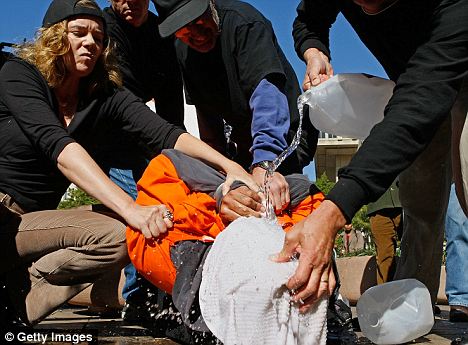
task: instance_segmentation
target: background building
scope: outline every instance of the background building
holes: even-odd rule
[[[315,163],[316,176],[319,177],[325,172],[328,178],[332,181],[336,181],[338,170],[349,163],[352,157],[358,149],[361,142],[357,139],[342,137],[320,132],[319,135],[319,139],[316,154],[314,159]]]

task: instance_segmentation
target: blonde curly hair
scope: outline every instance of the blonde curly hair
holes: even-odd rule
[[[58,88],[63,82],[67,76],[67,70],[65,64],[64,57],[71,49],[67,34],[67,25],[70,19],[66,19],[49,27],[39,29],[34,40],[19,46],[16,50],[17,55],[28,62],[36,66],[44,77],[51,88]],[[82,89],[88,96],[97,93],[109,90],[116,86],[121,88],[122,84],[122,78],[118,66],[116,57],[113,52],[112,45],[106,33],[105,38],[105,46],[102,53],[98,59],[94,68],[90,75],[82,79]],[[81,0],[77,2],[81,6],[85,6],[99,9],[99,6],[92,0]]]

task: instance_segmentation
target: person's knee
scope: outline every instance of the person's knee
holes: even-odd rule
[[[126,242],[126,226],[121,220],[113,218],[112,216],[93,212],[92,215],[93,218],[88,218],[88,220],[84,226],[92,237],[91,241],[104,245],[118,245]]]
[[[95,222],[91,222],[88,229],[92,236],[92,245],[101,257],[105,257],[104,261],[116,269],[121,269],[130,262],[128,255],[126,240],[126,225],[120,221],[111,217],[98,214]]]
[[[113,248],[113,254],[111,255],[111,259],[116,266],[120,269],[126,266],[130,261],[128,254],[127,246],[126,241],[126,225],[119,221],[112,218],[109,222],[108,235],[101,239],[103,245]]]
[[[118,246],[116,248],[114,257],[115,263],[116,268],[121,269],[128,265],[130,263],[130,259],[128,253],[126,242],[125,241],[123,242],[119,242]]]
[[[111,218],[109,226],[110,231],[109,236],[109,240],[117,243],[121,243],[126,244],[126,225],[120,221],[115,219]]]

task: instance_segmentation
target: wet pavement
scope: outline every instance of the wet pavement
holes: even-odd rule
[[[90,333],[97,334],[98,344],[113,344],[124,345],[143,344],[176,345],[180,344],[168,339],[156,338],[152,335],[152,331],[138,326],[127,326],[123,324],[122,319],[118,318],[84,315],[86,309],[78,307],[66,307],[55,312],[45,320],[34,328],[39,332],[49,333],[52,331],[65,333],[73,331],[84,334]],[[442,311],[441,315],[437,316],[435,325],[430,334],[415,340],[411,343],[437,345],[446,344],[450,344],[452,340],[458,336],[464,335],[468,338],[468,323],[452,323],[448,321],[448,306],[441,306]],[[359,339],[358,344],[373,344],[358,332],[357,334]],[[44,342],[50,344],[58,344],[61,342]]]

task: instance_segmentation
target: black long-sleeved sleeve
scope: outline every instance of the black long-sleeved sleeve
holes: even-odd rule
[[[55,164],[60,153],[67,144],[75,141],[69,134],[58,118],[53,107],[53,96],[46,82],[37,69],[23,60],[15,58],[5,64],[1,71],[0,82],[0,98],[2,103],[8,111],[5,114],[13,117],[23,133],[34,146],[36,150]],[[4,130],[9,130],[4,126],[0,133]]]
[[[179,136],[187,131],[179,127],[168,122],[149,109],[141,100],[128,90],[124,88],[118,91],[103,104],[103,108],[98,111],[106,116],[109,120],[118,124],[123,132],[131,136],[142,148],[146,152],[150,151],[149,153],[154,156],[160,153],[162,149],[168,149],[173,148]]]
[[[399,173],[406,169],[427,146],[443,121],[450,115],[450,111],[463,80],[468,74],[468,1],[450,1],[442,0],[434,10],[428,27],[430,28],[407,63],[406,70],[398,77],[393,96],[386,107],[384,120],[373,128],[370,134],[352,160],[349,165],[339,170],[339,180],[327,197],[339,206],[349,220],[362,205],[375,200],[382,195]]]
[[[75,141],[84,147],[95,160],[97,151],[102,143],[106,143],[115,149],[108,154],[122,156],[120,148],[114,146],[115,139],[110,130],[112,126],[116,126],[132,137],[145,151],[154,156],[165,148],[173,148],[181,134],[186,131],[169,123],[153,112],[137,97],[126,89],[117,90],[92,96],[88,100],[84,97],[80,98],[80,106],[68,127],[61,122],[57,114],[57,108],[53,91],[37,69],[25,61],[18,58],[13,58],[5,63],[0,72],[0,191],[9,194],[26,212],[55,208],[70,182],[66,178],[57,168],[57,158],[67,144]],[[124,160],[133,158],[124,154]]]
[[[295,49],[300,59],[304,60],[303,55],[306,50],[310,48],[317,48],[330,58],[329,37],[330,28],[335,21],[339,11],[336,2],[333,0],[320,0],[314,1],[302,0],[297,7],[297,16],[294,21],[293,26],[293,34]]]
[[[382,195],[399,173],[406,169],[427,146],[443,121],[450,115],[450,111],[468,68],[468,2],[461,0],[439,0],[428,3],[422,0],[396,2],[391,8],[375,16],[366,15],[359,6],[351,2],[335,0],[302,0],[297,9],[298,15],[294,23],[293,32],[296,51],[301,59],[308,48],[314,47],[329,55],[329,29],[340,11],[346,18],[364,43],[382,64],[388,74],[396,83],[394,94],[386,108],[384,121],[375,126],[348,166],[339,170],[339,180],[327,197],[337,204],[349,220],[361,206],[375,200]]]

